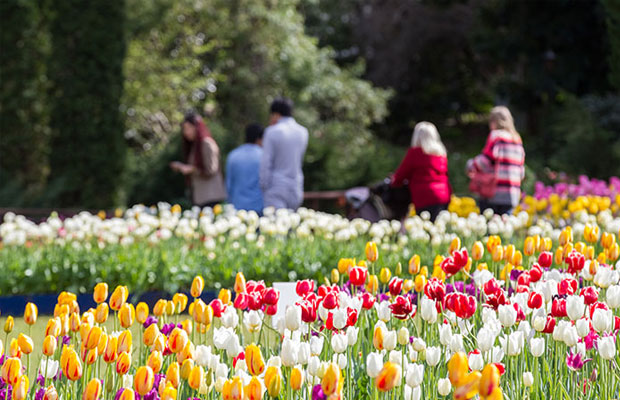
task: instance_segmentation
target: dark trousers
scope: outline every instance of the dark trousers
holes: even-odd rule
[[[447,202],[446,204],[441,204],[428,206],[424,208],[415,211],[419,215],[424,211],[428,211],[430,214],[430,221],[434,222],[439,213],[444,210],[447,210],[448,206]]]
[[[495,214],[500,215],[506,214],[510,213],[512,209],[512,205],[496,204],[491,203],[486,200],[482,199],[478,200],[478,206],[480,209],[480,213],[489,208],[492,209]]]

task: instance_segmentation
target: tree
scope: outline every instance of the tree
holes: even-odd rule
[[[118,203],[118,190],[121,183],[120,176],[124,168],[125,152],[123,120],[119,112],[123,86],[123,75],[122,66],[125,53],[124,27],[125,3],[121,0],[110,2],[75,0],[51,2],[51,20],[50,24],[51,52],[49,64],[51,115],[50,126],[52,130],[50,146],[50,184],[48,188],[56,197],[55,206],[108,207]]]

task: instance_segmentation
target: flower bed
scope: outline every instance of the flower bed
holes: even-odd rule
[[[297,280],[293,301],[286,305],[280,292],[262,281],[246,280],[242,273],[208,305],[199,298],[207,283],[197,275],[188,288],[190,297],[180,293],[158,301],[151,310],[145,303],[128,304],[129,290],[118,285],[109,296],[107,283],[96,284],[92,296],[97,306],[80,314],[75,295],[64,291],[58,295],[55,316],[46,323],[44,341],[35,344],[26,332],[12,332],[12,316],[5,325],[6,338],[0,345],[2,356],[0,391],[5,398],[56,399],[60,393],[66,398],[165,399],[331,399],[472,399],[605,399],[617,396],[620,385],[617,344],[620,321],[619,250],[616,235],[586,224],[581,232],[567,226],[554,237],[528,236],[516,247],[496,235],[466,243],[455,236],[439,250],[428,266],[415,253],[403,267],[381,265],[382,246],[367,242],[361,261],[350,258],[333,259],[328,283],[320,284],[311,279]],[[35,304],[27,304],[23,320],[35,330],[40,328]],[[42,354],[38,379],[28,379],[29,359]]]

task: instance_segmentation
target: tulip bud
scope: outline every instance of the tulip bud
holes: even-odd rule
[[[171,383],[177,389],[180,381],[180,368],[178,363],[174,362],[169,365],[169,366],[166,372],[166,381]]]
[[[196,298],[200,297],[201,294],[204,289],[204,279],[199,275],[194,278],[194,279],[191,286],[191,293],[192,297]]]
[[[135,317],[135,310],[133,304],[126,303],[121,306],[120,312],[119,310],[118,316],[120,324],[123,328],[128,329],[133,324]]]
[[[13,386],[13,395],[12,400],[25,400],[29,389],[29,381],[28,376],[24,375],[19,377],[16,385]]]
[[[291,373],[289,383],[292,389],[296,391],[301,389],[303,385],[304,381],[304,372],[298,365],[291,370]]]
[[[126,330],[122,332],[121,333],[118,338],[117,353],[125,352],[130,353],[131,353],[132,349],[132,335],[130,330]]]
[[[243,273],[241,272],[237,272],[235,280],[234,289],[235,293],[242,293],[246,292],[246,281]]]
[[[525,387],[530,387],[532,386],[534,382],[534,378],[532,373],[530,372],[524,372],[523,375],[523,383]]]
[[[21,359],[14,357],[6,359],[4,363],[1,368],[1,375],[4,381],[12,386],[16,385],[20,376],[22,372],[22,368]]]
[[[24,322],[29,325],[33,325],[36,323],[38,315],[38,309],[36,305],[30,302],[26,305],[24,313]]]
[[[93,297],[94,301],[98,304],[105,302],[107,298],[108,294],[108,287],[107,283],[101,282],[96,285],[93,292]]]
[[[17,340],[20,349],[24,354],[28,354],[32,353],[33,349],[33,343],[32,339],[28,336],[22,333],[20,333]]]
[[[57,391],[53,385],[50,385],[49,387],[45,389],[42,400],[58,400],[59,397]]]
[[[187,380],[194,366],[194,361],[191,359],[185,359],[181,365],[180,374],[180,375],[182,379]]]
[[[129,370],[131,363],[131,355],[125,351],[124,351],[119,354],[116,364],[116,372],[120,375],[125,375]]]
[[[118,338],[113,336],[111,336],[108,340],[105,350],[103,354],[104,356],[104,361],[109,364],[115,361],[117,356],[117,352]]]
[[[218,295],[218,299],[225,305],[227,305],[231,303],[232,298],[231,291],[228,289],[226,289],[222,288],[219,293]]]
[[[135,394],[133,390],[129,388],[123,388],[119,398],[117,399],[120,400],[134,400],[135,398]]]
[[[397,336],[398,342],[401,346],[404,346],[409,343],[409,339],[410,337],[409,330],[405,327],[404,326],[399,329]]]
[[[380,274],[379,278],[382,284],[387,284],[389,281],[391,277],[391,273],[389,269],[385,267],[380,270]]]
[[[161,352],[159,351],[152,351],[147,360],[147,366],[150,367],[155,374],[159,373],[162,367],[163,361],[163,357]]]
[[[114,291],[110,297],[109,304],[111,309],[116,311],[120,310],[122,306],[127,300],[129,292],[126,286],[117,286]]]
[[[188,379],[188,383],[191,388],[195,390],[199,389],[204,377],[204,371],[201,366],[196,365],[192,369],[189,375]]]
[[[412,276],[418,274],[420,271],[421,260],[419,255],[415,254],[410,259],[408,265],[409,272]]]
[[[10,333],[12,332],[14,325],[14,320],[12,316],[8,316],[5,322],[4,329],[5,333],[9,334]]]
[[[372,242],[367,242],[365,250],[366,258],[369,262],[375,262],[378,258],[378,252],[377,245],[375,242],[371,241]]]
[[[339,271],[336,269],[332,269],[331,272],[331,282],[334,283],[338,283],[340,278]]]
[[[57,346],[57,340],[54,336],[49,335],[47,336],[46,336],[43,342],[43,354],[48,357],[49,357],[53,356],[56,350]]]
[[[386,392],[394,388],[401,379],[401,368],[396,364],[388,361],[384,365],[382,369],[376,379],[375,382],[378,390],[382,392]]]

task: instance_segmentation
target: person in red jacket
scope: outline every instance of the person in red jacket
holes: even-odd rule
[[[440,211],[447,209],[452,192],[448,177],[448,166],[447,153],[435,125],[429,122],[420,122],[415,127],[412,138],[411,146],[392,178],[391,186],[396,187],[401,186],[407,181],[411,195],[411,199],[419,215],[423,211],[428,211],[433,222]]]

